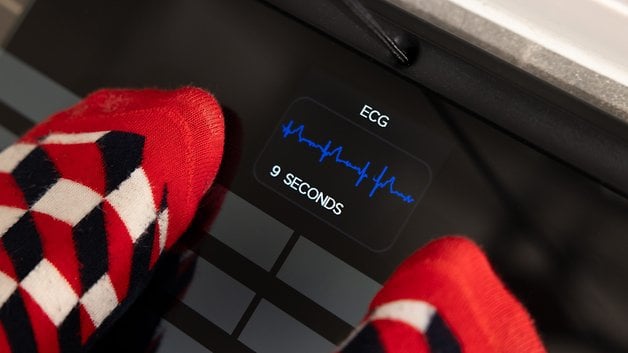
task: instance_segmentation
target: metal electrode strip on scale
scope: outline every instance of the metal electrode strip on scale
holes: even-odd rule
[[[332,141],[328,140],[326,144],[321,144],[304,136],[305,126],[302,124],[294,127],[295,123],[292,119],[287,123],[282,125],[282,135],[284,140],[296,134],[298,143],[305,144],[309,147],[320,151],[321,155],[318,161],[321,163],[329,157],[334,157],[334,161],[356,172],[358,177],[354,186],[358,187],[363,181],[369,177],[367,172],[372,163],[368,161],[362,166],[357,165],[352,162],[341,157],[344,147],[338,146],[332,149]],[[372,198],[377,191],[381,189],[386,189],[390,194],[399,198],[404,202],[409,203],[414,203],[415,199],[411,196],[395,189],[396,176],[392,176],[385,180],[384,179],[389,167],[385,165],[378,176],[370,179],[375,183],[368,196]]]

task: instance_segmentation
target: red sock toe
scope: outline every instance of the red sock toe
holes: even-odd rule
[[[102,90],[94,93],[72,108],[55,115],[26,134],[19,142],[0,153],[0,292],[0,347],[9,345],[10,350],[49,353],[78,351],[99,328],[107,326],[118,309],[144,286],[159,255],[174,243],[190,224],[200,200],[215,178],[222,157],[224,137],[224,123],[218,103],[205,91],[193,87],[172,91],[150,90]]]
[[[151,89],[135,90],[104,90],[96,91],[72,108],[53,116],[44,123],[34,128],[22,138],[23,142],[35,143],[49,135],[48,139],[63,139],[63,133],[76,140],[82,135],[90,142],[96,142],[100,134],[111,131],[113,135],[117,132],[128,135],[106,136],[100,142],[107,140],[109,151],[102,151],[104,172],[101,177],[107,179],[107,192],[118,186],[136,167],[141,166],[151,184],[155,206],[159,206],[165,185],[170,195],[167,202],[174,214],[170,214],[171,221],[169,225],[172,234],[180,234],[187,226],[193,216],[200,199],[213,181],[221,161],[224,141],[224,122],[220,107],[215,99],[204,90],[188,87],[172,91]],[[73,161],[62,155],[75,146],[51,143],[45,148],[62,150],[54,158],[64,159],[67,164],[75,163],[67,168],[69,173],[76,173],[81,169],[92,170],[90,160],[88,166]],[[178,237],[169,237],[166,246],[170,246]],[[82,148],[88,144],[77,144]],[[133,153],[137,159],[131,161]]]
[[[401,265],[373,300],[363,327],[345,347],[341,352],[388,352],[392,353],[403,352],[527,353],[541,353],[545,350],[528,314],[521,304],[512,296],[497,277],[483,253],[474,243],[464,237],[446,237],[433,242],[417,252]],[[370,341],[366,349],[359,347]],[[410,350],[403,347],[415,347]]]

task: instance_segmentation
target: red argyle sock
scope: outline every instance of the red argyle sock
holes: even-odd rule
[[[416,253],[402,264],[375,297],[364,322],[341,348],[341,353],[399,353],[403,352],[426,353],[541,353],[545,350],[525,309],[507,290],[492,270],[488,261],[480,249],[468,239],[460,237],[446,237],[431,243]]]
[[[0,353],[32,352],[49,353],[77,352],[99,331],[109,325],[126,305],[145,285],[160,254],[171,247],[191,222],[201,197],[213,182],[222,157],[224,134],[224,123],[218,103],[206,92],[192,87],[173,91],[147,90],[102,90],[91,95],[71,109],[55,115],[26,134],[19,142],[0,153]]]

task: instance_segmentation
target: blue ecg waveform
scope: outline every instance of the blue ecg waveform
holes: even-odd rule
[[[294,127],[294,121],[290,120],[287,124],[282,125],[283,138],[286,139],[296,134],[298,142],[306,145],[321,152],[319,163],[330,157],[334,157],[333,161],[344,166],[349,169],[355,171],[358,176],[354,186],[358,187],[363,181],[369,177],[368,170],[371,165],[371,161],[367,161],[362,167],[350,161],[342,158],[343,146],[332,147],[332,141],[328,140],[326,144],[321,144],[310,139],[304,136],[305,125],[301,125]],[[411,195],[405,194],[395,189],[396,176],[392,176],[384,180],[386,174],[388,170],[388,166],[384,166],[380,173],[375,177],[371,178],[374,184],[368,196],[372,198],[378,190],[383,189],[407,203],[411,203],[416,202]]]

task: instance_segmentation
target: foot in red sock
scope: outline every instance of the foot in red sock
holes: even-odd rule
[[[206,92],[192,87],[173,91],[147,90],[104,90],[96,92],[69,110],[55,115],[29,132],[17,143],[0,154],[0,352],[39,352],[43,353],[76,352],[89,341],[96,331],[108,326],[125,306],[145,285],[160,254],[172,246],[191,222],[201,197],[214,181],[222,156],[224,136],[224,123],[218,103]]]
[[[447,237],[432,242],[414,254],[400,266],[373,300],[365,320],[348,341],[341,348],[341,353],[399,353],[403,352],[424,353],[543,353],[545,350],[528,314],[521,304],[510,294],[493,271],[487,259],[479,248],[470,240],[460,237]]]

